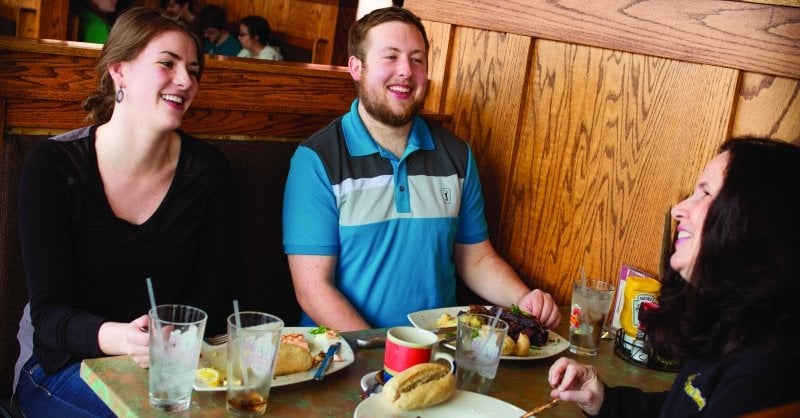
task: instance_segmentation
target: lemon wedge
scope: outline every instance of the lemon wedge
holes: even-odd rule
[[[220,373],[216,369],[210,368],[201,368],[196,370],[195,374],[196,380],[207,386],[216,387],[221,385],[220,378]]]

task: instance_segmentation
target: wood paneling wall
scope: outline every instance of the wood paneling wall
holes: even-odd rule
[[[425,109],[452,114],[452,129],[472,145],[480,169],[492,241],[529,284],[551,292],[561,305],[569,302],[570,281],[584,265],[588,275],[614,281],[621,263],[628,263],[657,273],[665,212],[690,191],[696,177],[724,140],[734,135],[754,135],[800,143],[800,8],[731,1],[605,0],[601,1],[563,0],[406,0],[405,6],[422,17],[431,40],[430,89]]]

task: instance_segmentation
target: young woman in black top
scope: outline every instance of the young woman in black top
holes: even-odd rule
[[[24,362],[15,393],[26,416],[113,416],[77,373],[82,359],[110,355],[130,355],[142,368],[149,365],[147,276],[152,278],[157,302],[188,304],[204,309],[209,315],[208,332],[222,332],[230,299],[227,276],[231,271],[231,184],[229,167],[221,151],[180,131],[181,120],[196,96],[203,66],[202,43],[188,25],[149,9],[134,8],[120,16],[103,48],[98,65],[98,90],[83,103],[94,125],[44,140],[29,153],[22,175],[19,196],[19,224],[30,306],[30,322],[22,321],[22,329],[33,327],[32,354],[23,349],[20,361]]]

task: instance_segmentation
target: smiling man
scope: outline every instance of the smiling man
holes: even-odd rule
[[[437,124],[419,115],[427,91],[427,60],[429,45],[424,28],[418,17],[404,8],[390,7],[371,12],[356,22],[349,33],[349,72],[358,85],[358,96],[348,112],[301,144],[293,157],[286,187],[283,216],[284,243],[298,300],[304,311],[302,325],[320,324],[343,330],[393,326],[407,323],[407,312],[456,305],[456,274],[479,296],[495,304],[507,306],[515,304],[539,317],[546,327],[555,327],[561,318],[551,296],[539,290],[531,291],[490,244],[476,164],[468,144]]]

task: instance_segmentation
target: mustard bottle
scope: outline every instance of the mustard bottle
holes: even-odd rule
[[[649,277],[645,277],[629,276],[626,280],[624,291],[624,302],[622,310],[620,314],[620,322],[625,334],[631,337],[636,337],[639,327],[639,307],[643,301],[655,302],[660,292],[661,283],[657,280]]]

